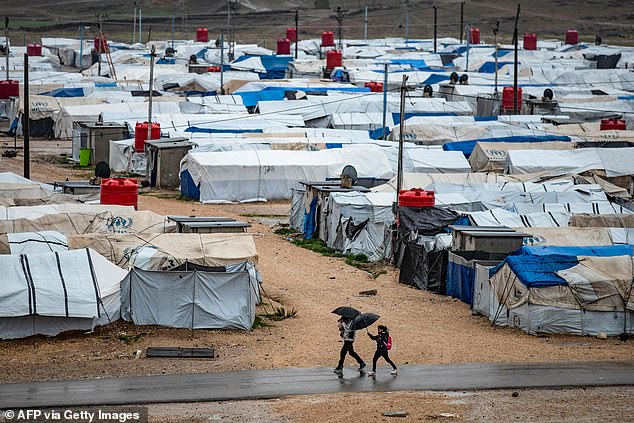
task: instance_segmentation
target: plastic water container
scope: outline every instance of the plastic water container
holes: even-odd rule
[[[288,27],[286,31],[286,39],[287,39],[292,42],[296,42],[297,40],[297,32],[296,28],[292,27]]]
[[[342,52],[338,50],[329,50],[326,54],[326,68],[328,69],[332,69],[336,67],[341,67],[342,65]]]
[[[537,38],[536,34],[530,34],[526,33],[525,35],[524,33],[523,46],[524,50],[537,50]]]
[[[478,28],[473,28],[473,26],[470,30],[470,43],[473,44],[480,44],[480,29]]]
[[[42,46],[38,44],[28,44],[26,49],[27,51],[27,55],[31,57],[36,56],[42,56]]]
[[[384,87],[382,82],[377,82],[371,81],[373,82],[367,82],[363,85],[368,88],[369,88],[371,92],[383,92],[383,89]]]
[[[196,29],[196,41],[199,42],[207,42],[209,41],[208,34],[208,28],[205,28],[201,27]]]
[[[502,104],[502,108],[506,111],[514,109],[514,87],[503,87]],[[517,102],[517,106],[518,112],[522,107],[522,88],[518,86]]]
[[[429,191],[416,188],[406,190],[402,190],[399,192],[398,203],[400,206],[413,207],[433,207],[435,204],[435,195],[434,191]]]
[[[79,161],[80,168],[81,167],[85,167],[89,166],[90,162],[91,155],[92,149],[90,148],[80,148]]]
[[[611,118],[609,119],[605,119],[601,120],[600,126],[600,130],[625,130],[627,129],[625,120],[616,118]]]
[[[578,41],[579,35],[577,30],[567,30],[565,36],[565,43],[570,45],[574,45],[578,44]]]
[[[103,178],[100,189],[100,203],[103,204],[129,206],[133,206],[138,210],[138,186],[137,179],[133,178]]]
[[[0,83],[0,99],[7,99],[11,97],[19,97],[19,82],[15,80],[2,80]]]
[[[105,36],[103,36],[103,42],[101,46],[101,53],[105,53],[109,51],[107,40]],[[100,38],[99,36],[95,36],[94,39],[94,47],[95,51],[99,52]]]
[[[135,129],[135,152],[143,152],[145,148],[145,142],[148,138],[148,126],[147,122],[137,122]],[[160,139],[161,135],[160,130],[160,123],[151,123],[151,135],[150,139]]]
[[[321,37],[321,43],[322,47],[333,47],[335,46],[334,37],[334,33],[330,31],[326,31],[328,32],[322,32]]]
[[[290,40],[286,38],[279,38],[277,41],[277,54],[280,55],[289,55],[290,53]]]
[[[209,66],[207,69],[208,72],[216,73],[221,72],[221,67],[216,65],[211,65],[213,66]]]

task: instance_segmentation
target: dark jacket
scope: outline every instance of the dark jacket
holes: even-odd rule
[[[376,335],[369,334],[370,338],[376,341],[377,345],[377,351],[388,351],[387,346],[389,334],[385,333],[379,333]]]

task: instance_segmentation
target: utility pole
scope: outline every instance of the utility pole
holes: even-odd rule
[[[171,29],[171,47],[173,51],[174,49],[174,38],[175,22],[175,18],[176,17],[172,16]]]
[[[148,44],[151,40],[151,34],[152,28],[150,23],[148,31]]]
[[[6,68],[6,78],[7,82],[10,79],[9,74],[9,35],[8,37],[9,17],[5,15],[5,46]]]
[[[84,26],[83,24],[80,24],[80,68],[80,74],[83,70],[83,54]]]
[[[403,74],[400,96],[400,111],[399,144],[398,157],[397,180],[397,187],[396,194],[398,203],[398,196],[402,188],[403,180],[403,135],[404,131],[405,109],[406,83],[409,77]]]
[[[136,30],[137,18],[137,14],[136,1],[135,3],[134,14],[133,31],[132,44],[135,44],[136,38]]]
[[[102,31],[102,22],[101,24],[102,15],[98,15],[98,29],[99,33],[98,48],[98,76],[101,76],[101,58],[103,42]]]
[[[434,14],[434,53],[437,53],[437,6],[433,6]]]
[[[139,23],[138,28],[139,26],[138,42],[141,43],[142,43],[142,9],[139,8]]]
[[[221,49],[220,51],[221,59],[220,86],[220,91],[221,95],[224,95],[224,42],[224,31],[221,35],[220,39]]]
[[[348,10],[343,10],[339,5],[336,10],[337,15],[336,19],[338,23],[338,49],[343,52],[343,22],[345,14]]]
[[[28,54],[24,53],[24,85],[23,128],[24,144],[23,148],[24,156],[24,177],[30,180],[30,111],[29,88],[29,73]]]
[[[498,64],[499,56],[497,38],[499,30],[499,21],[496,21],[496,25],[493,31],[494,36],[495,52],[495,76],[494,93],[497,94],[498,90]]]
[[[156,46],[152,45],[150,56],[150,74],[149,79],[148,114],[148,120],[147,141],[151,140],[152,116],[152,110],[153,88],[153,79],[154,59],[156,55],[155,51],[155,47]]]
[[[408,0],[405,0],[404,4],[405,8],[405,42],[407,45],[409,38],[409,9]]]
[[[384,76],[383,99],[383,108],[382,131],[382,139],[385,140],[387,135],[386,132],[386,123],[387,103],[388,81],[388,75],[389,63],[384,63]]]
[[[514,40],[514,77],[513,112],[514,116],[518,114],[518,23],[520,12],[520,5],[518,2],[517,8],[517,12],[515,20],[514,29],[513,42]]]
[[[460,43],[461,45],[463,41],[464,27],[464,2],[463,0],[460,4]]]
[[[466,59],[465,72],[468,72],[469,68],[469,60],[470,42],[471,24],[467,25],[467,31],[468,35],[466,37]]]
[[[367,40],[368,28],[368,7],[366,2],[364,9],[364,40]]]
[[[296,61],[298,58],[298,52],[299,32],[299,26],[298,28],[299,20],[299,13],[298,9],[296,9],[295,14],[295,35],[296,33],[295,40],[295,52],[294,57]]]

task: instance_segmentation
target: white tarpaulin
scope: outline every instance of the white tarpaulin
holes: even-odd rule
[[[603,170],[609,178],[634,174],[634,148],[584,148],[573,150],[556,151],[536,150],[509,150],[507,154],[508,160],[507,166],[509,174],[525,174],[543,172],[555,175],[564,174],[578,174],[590,170]]]
[[[204,203],[235,201],[261,201],[290,198],[291,190],[300,181],[322,181],[328,178],[339,177],[344,167],[349,164],[355,167],[359,177],[389,178],[394,174],[386,155],[378,148],[364,149],[330,149],[316,152],[304,151],[286,151],[274,150],[200,153],[192,151],[181,161],[181,172],[188,170],[194,184],[200,188],[200,201]]]
[[[0,265],[4,275],[0,284],[0,338],[5,339],[21,338],[38,334],[53,336],[61,332],[71,330],[91,330],[98,325],[102,325],[118,320],[120,316],[120,282],[126,276],[127,272],[109,262],[97,253],[89,249],[41,254],[15,255],[0,255]]]
[[[21,254],[48,253],[58,251],[68,251],[67,240],[66,236],[56,231],[43,231],[41,232],[30,232],[7,234],[0,235],[0,254]]]

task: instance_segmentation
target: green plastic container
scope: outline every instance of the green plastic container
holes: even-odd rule
[[[80,148],[80,152],[79,163],[80,167],[85,167],[89,166],[90,162],[91,154],[91,149],[89,148]]]

